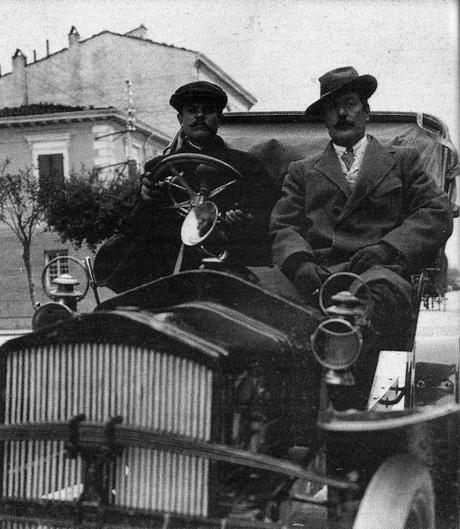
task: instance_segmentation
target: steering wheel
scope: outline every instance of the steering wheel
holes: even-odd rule
[[[213,157],[201,154],[181,153],[165,157],[156,164],[151,171],[152,179],[161,187],[166,186],[168,195],[172,203],[167,209],[176,209],[182,216],[186,215],[192,207],[206,200],[212,199],[220,194],[239,180],[244,178],[242,174],[229,164]]]
[[[84,264],[76,258],[68,255],[63,256],[59,256],[49,261],[43,270],[41,278],[42,286],[44,292],[49,298],[54,300],[56,297],[54,290],[50,286],[47,276],[47,272],[49,268],[53,265],[57,265],[60,261],[66,262],[67,268],[69,268],[69,261],[77,264],[81,268],[83,269],[85,282],[84,283],[84,287],[82,293],[78,296],[75,297],[77,302],[84,298],[88,291],[90,284],[90,280],[87,268]],[[61,267],[57,267],[58,269]]]

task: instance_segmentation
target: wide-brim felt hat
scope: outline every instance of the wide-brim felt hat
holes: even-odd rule
[[[308,107],[305,112],[306,116],[322,116],[324,102],[328,100],[332,97],[346,91],[355,91],[367,99],[375,92],[378,83],[375,77],[371,75],[359,75],[355,68],[351,66],[347,66],[334,69],[328,72],[319,78],[320,84],[320,98]]]
[[[211,101],[215,104],[219,110],[223,110],[226,107],[228,99],[224,90],[217,85],[206,81],[196,81],[182,86],[177,89],[170,99],[170,103],[176,110],[180,112],[185,102],[192,100],[200,99],[204,100]]]

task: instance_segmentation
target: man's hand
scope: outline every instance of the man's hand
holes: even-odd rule
[[[330,276],[330,272],[326,267],[310,262],[303,262],[295,274],[294,283],[297,289],[303,294],[309,296],[322,285],[323,282]]]
[[[147,202],[151,202],[153,201],[158,202],[164,199],[165,197],[164,193],[158,184],[158,183],[153,181],[151,177],[151,173],[147,171],[142,175],[141,182],[141,197],[143,201]]]
[[[240,228],[246,226],[250,226],[254,221],[253,215],[240,209],[236,203],[235,208],[226,211],[224,215],[224,220],[225,224],[232,227],[236,227]]]
[[[349,269],[351,273],[361,274],[373,266],[377,265],[390,264],[394,262],[394,258],[396,251],[389,245],[382,243],[374,245],[362,249],[356,252],[350,261]]]

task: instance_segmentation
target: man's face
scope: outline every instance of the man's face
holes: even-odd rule
[[[183,104],[182,112],[178,114],[178,119],[186,136],[192,143],[203,144],[212,137],[216,135],[218,129],[219,123],[220,112],[213,102],[198,100],[192,100]]]
[[[367,119],[369,115],[368,107],[361,100],[358,93],[354,92],[345,92],[332,98],[324,103],[324,122],[334,143],[347,147],[351,147],[364,136],[365,132]]]

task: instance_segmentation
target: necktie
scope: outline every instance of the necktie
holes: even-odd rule
[[[354,161],[355,157],[352,148],[347,148],[343,155],[342,156],[342,160],[343,160],[348,171],[349,171]]]

